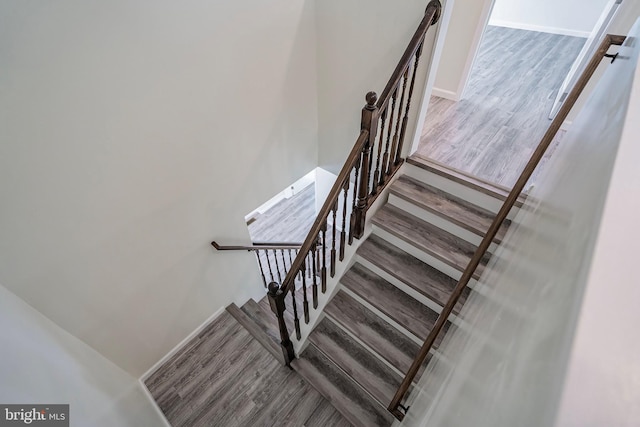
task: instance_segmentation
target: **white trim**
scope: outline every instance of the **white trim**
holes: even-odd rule
[[[198,334],[203,331],[206,326],[207,326],[224,312],[226,308],[222,306],[186,337],[181,341],[164,356],[150,368],[140,377],[140,381],[143,383],[149,378],[152,373],[156,371],[159,367],[167,361],[179,351],[184,345]]]
[[[568,120],[567,120],[563,122],[560,128],[560,129],[565,131],[569,130],[569,129],[573,123],[572,121]]]
[[[457,102],[460,101],[461,97],[459,93],[434,87],[432,91],[431,95],[434,96],[450,100]]]
[[[172,427],[165,415],[160,408],[150,392],[144,383],[143,379],[138,379],[140,385],[145,396],[150,402],[155,411],[164,422],[165,427]]]
[[[533,31],[578,37],[588,38],[590,34],[590,31],[584,31],[561,28],[542,26],[517,22],[490,19],[489,25],[494,26]]]
[[[458,97],[461,99],[469,81],[473,67],[479,51],[481,43],[492,13],[494,5],[496,0],[483,0],[484,4],[476,30],[472,44],[471,44],[465,65],[457,90]]]

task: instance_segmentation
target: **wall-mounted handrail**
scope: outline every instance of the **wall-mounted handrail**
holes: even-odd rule
[[[299,250],[302,245],[299,243],[288,243],[276,242],[272,243],[268,242],[254,242],[253,245],[221,245],[214,241],[210,243],[216,250],[223,251],[246,251],[273,250],[289,249],[294,250]]]
[[[622,45],[625,40],[625,36],[607,35],[602,41],[598,50],[594,55],[572,90],[545,134],[495,218],[485,236],[475,252],[446,304],[439,315],[433,327],[408,371],[387,409],[398,419],[402,420],[405,414],[400,409],[405,409],[401,402],[405,397],[417,373],[431,350],[436,339],[441,332],[450,315],[481,261],[487,252],[496,235],[537,166],[541,160],[582,92],[612,45]]]
[[[255,243],[252,245],[221,245],[214,240],[211,244],[217,251],[246,251],[255,253],[264,287],[268,289],[269,283],[283,279],[289,272],[294,259],[298,256],[301,245],[296,243],[268,242]]]

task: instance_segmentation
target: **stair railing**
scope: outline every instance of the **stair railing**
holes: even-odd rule
[[[612,63],[617,58],[617,54],[613,55],[606,54],[612,45],[622,45],[625,40],[625,36],[607,35],[600,44],[599,48],[580,77],[545,134],[498,213],[463,273],[449,299],[439,315],[433,327],[408,371],[387,409],[399,420],[402,420],[409,408],[401,404],[409,390],[420,368],[432,349],[434,343],[441,332],[463,292],[490,246],[528,181],[579,97],[604,57],[612,58]]]
[[[221,245],[214,241],[210,243],[217,251],[245,251],[254,252],[256,256],[265,289],[267,289],[269,283],[279,280],[286,276],[289,271],[295,257],[297,257],[302,244],[298,243],[274,242],[254,242],[253,245],[239,245],[234,246],[226,245]]]
[[[366,104],[362,110],[361,131],[318,215],[281,285],[274,281],[268,285],[270,305],[277,318],[280,327],[281,345],[287,366],[296,357],[284,319],[285,298],[291,294],[296,336],[300,339],[300,323],[297,311],[295,287],[297,282],[303,289],[303,313],[305,323],[309,323],[309,302],[307,298],[307,286],[311,286],[313,308],[318,307],[318,284],[322,293],[326,293],[327,272],[334,278],[337,258],[344,260],[345,247],[363,236],[367,211],[403,163],[403,148],[419,62],[428,29],[438,22],[441,12],[440,0],[431,0],[428,5],[422,20],[380,97],[374,91],[366,94]],[[310,269],[312,273],[309,285],[303,273]],[[302,280],[296,281],[301,276]]]

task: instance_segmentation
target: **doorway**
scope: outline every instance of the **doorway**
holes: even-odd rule
[[[559,90],[587,42],[607,5],[620,0],[489,0],[484,30],[477,33],[479,49],[469,52],[469,71],[458,84],[458,94],[455,86],[449,90],[439,86],[440,76],[452,64],[440,63],[433,94],[429,101],[428,111],[416,154],[475,177],[506,188],[512,187],[550,123],[549,118]],[[547,155],[551,154],[563,135],[562,130]],[[445,50],[450,41],[448,33]]]

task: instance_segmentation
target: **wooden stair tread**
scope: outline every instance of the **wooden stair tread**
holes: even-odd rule
[[[407,159],[407,163],[448,179],[493,197],[501,201],[505,201],[509,194],[510,189],[501,185],[495,184],[469,174],[463,171],[458,170],[433,160],[414,154]],[[527,196],[521,194],[516,201],[515,206],[520,208],[526,200]]]
[[[438,316],[437,313],[402,291],[357,262],[347,272],[340,281],[347,288],[402,326],[421,340],[425,340],[433,327]],[[445,333],[441,333],[436,341],[436,347],[442,339]]]
[[[383,230],[388,232],[445,263],[461,272],[465,270],[476,249],[474,245],[408,213],[400,208],[388,204],[381,208],[372,219],[373,224]],[[482,273],[491,255],[487,253],[474,273],[474,278],[478,279]]]
[[[395,393],[401,384],[402,378],[367,349],[352,338],[331,320],[325,317],[314,329],[309,338],[310,341],[363,388],[369,392],[381,405],[386,406],[390,403]]]
[[[495,218],[495,214],[487,210],[441,190],[423,183],[413,178],[403,175],[390,188],[391,193],[423,209],[448,220],[457,225],[481,237],[485,235]],[[494,239],[495,243],[500,243],[506,233],[510,221],[507,220]]]
[[[292,367],[332,404],[337,410],[355,426],[362,427],[385,426],[391,426],[395,418],[370,395],[349,377],[314,345],[310,344],[300,357],[291,362]]]
[[[457,284],[456,280],[441,272],[393,245],[378,236],[371,234],[357,250],[357,255],[370,262],[393,277],[435,302],[443,308]],[[471,289],[466,288],[454,309],[454,314],[458,314]]]
[[[258,324],[244,311],[237,307],[236,303],[233,303],[225,309],[230,314],[266,349],[281,363],[284,364],[284,357],[279,344],[264,330],[262,326]]]
[[[345,329],[350,332],[375,351],[385,360],[402,372],[407,372],[419,350],[419,346],[417,344],[356,300],[343,291],[339,291],[326,306],[324,312]]]
[[[272,314],[270,310],[266,309],[255,301],[251,299],[242,306],[241,310],[261,328],[273,342],[275,342],[280,350],[280,334],[276,317]]]

